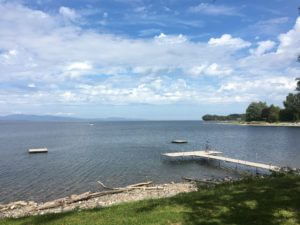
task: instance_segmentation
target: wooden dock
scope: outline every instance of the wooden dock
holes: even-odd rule
[[[269,164],[259,163],[242,160],[221,156],[219,154],[223,153],[222,152],[214,151],[193,151],[189,152],[183,152],[165,153],[161,155],[173,158],[179,157],[182,158],[186,157],[197,158],[211,159],[219,161],[228,162],[242,165],[257,168],[264,169],[272,171],[279,171],[281,167]]]

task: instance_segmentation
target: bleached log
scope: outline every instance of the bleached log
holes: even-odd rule
[[[44,210],[48,209],[55,208],[71,204],[76,202],[89,200],[89,199],[102,196],[120,193],[137,189],[150,190],[155,190],[162,189],[164,188],[159,186],[151,187],[142,187],[148,185],[152,183],[152,181],[130,185],[122,188],[110,188],[106,186],[100,181],[97,182],[103,187],[111,190],[105,191],[92,193],[90,192],[86,192],[82,194],[76,195],[72,195],[69,197],[59,199],[49,202],[44,203],[38,206],[36,210]]]
[[[126,186],[128,188],[136,187],[145,186],[149,185],[153,183],[152,181],[147,181],[149,182],[144,182],[130,185]]]
[[[204,180],[198,179],[189,178],[185,177],[182,177],[182,179],[190,182],[206,183],[209,184],[219,184],[219,182],[211,181]]]
[[[104,185],[101,181],[97,181],[97,183],[99,183],[104,189],[115,190],[119,188],[111,188]]]

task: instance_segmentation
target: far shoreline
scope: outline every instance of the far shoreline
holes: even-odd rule
[[[207,122],[214,122],[219,124],[230,125],[248,126],[254,126],[271,127],[300,127],[300,122],[280,122],[272,123],[261,121],[246,122],[244,121],[204,121]]]

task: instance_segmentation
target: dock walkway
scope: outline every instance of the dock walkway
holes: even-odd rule
[[[279,171],[280,169],[280,167],[275,165],[260,163],[253,162],[242,160],[230,158],[229,157],[219,156],[222,152],[214,151],[193,151],[189,152],[182,152],[166,153],[162,154],[162,155],[173,158],[178,157],[192,157],[192,158],[196,157],[201,158],[212,159],[220,161],[234,163],[247,166],[274,171]]]

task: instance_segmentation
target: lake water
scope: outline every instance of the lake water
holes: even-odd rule
[[[183,176],[196,178],[232,176],[236,176],[235,172],[218,168],[215,164],[202,161],[189,161],[173,162],[162,160],[161,153],[176,151],[187,151],[203,149],[207,140],[215,148],[221,151],[227,156],[240,159],[269,163],[285,166],[300,167],[300,128],[286,127],[259,127],[227,125],[194,121],[178,121],[148,122],[96,122],[92,127],[89,123],[35,122],[0,122],[0,202],[4,203],[17,200],[26,200],[45,201],[72,194],[99,190],[98,179],[108,186],[116,187],[149,180],[159,183],[174,181],[180,181]],[[28,154],[28,148],[48,147],[49,154]],[[177,145],[169,143],[174,139],[188,139],[188,144]]]

